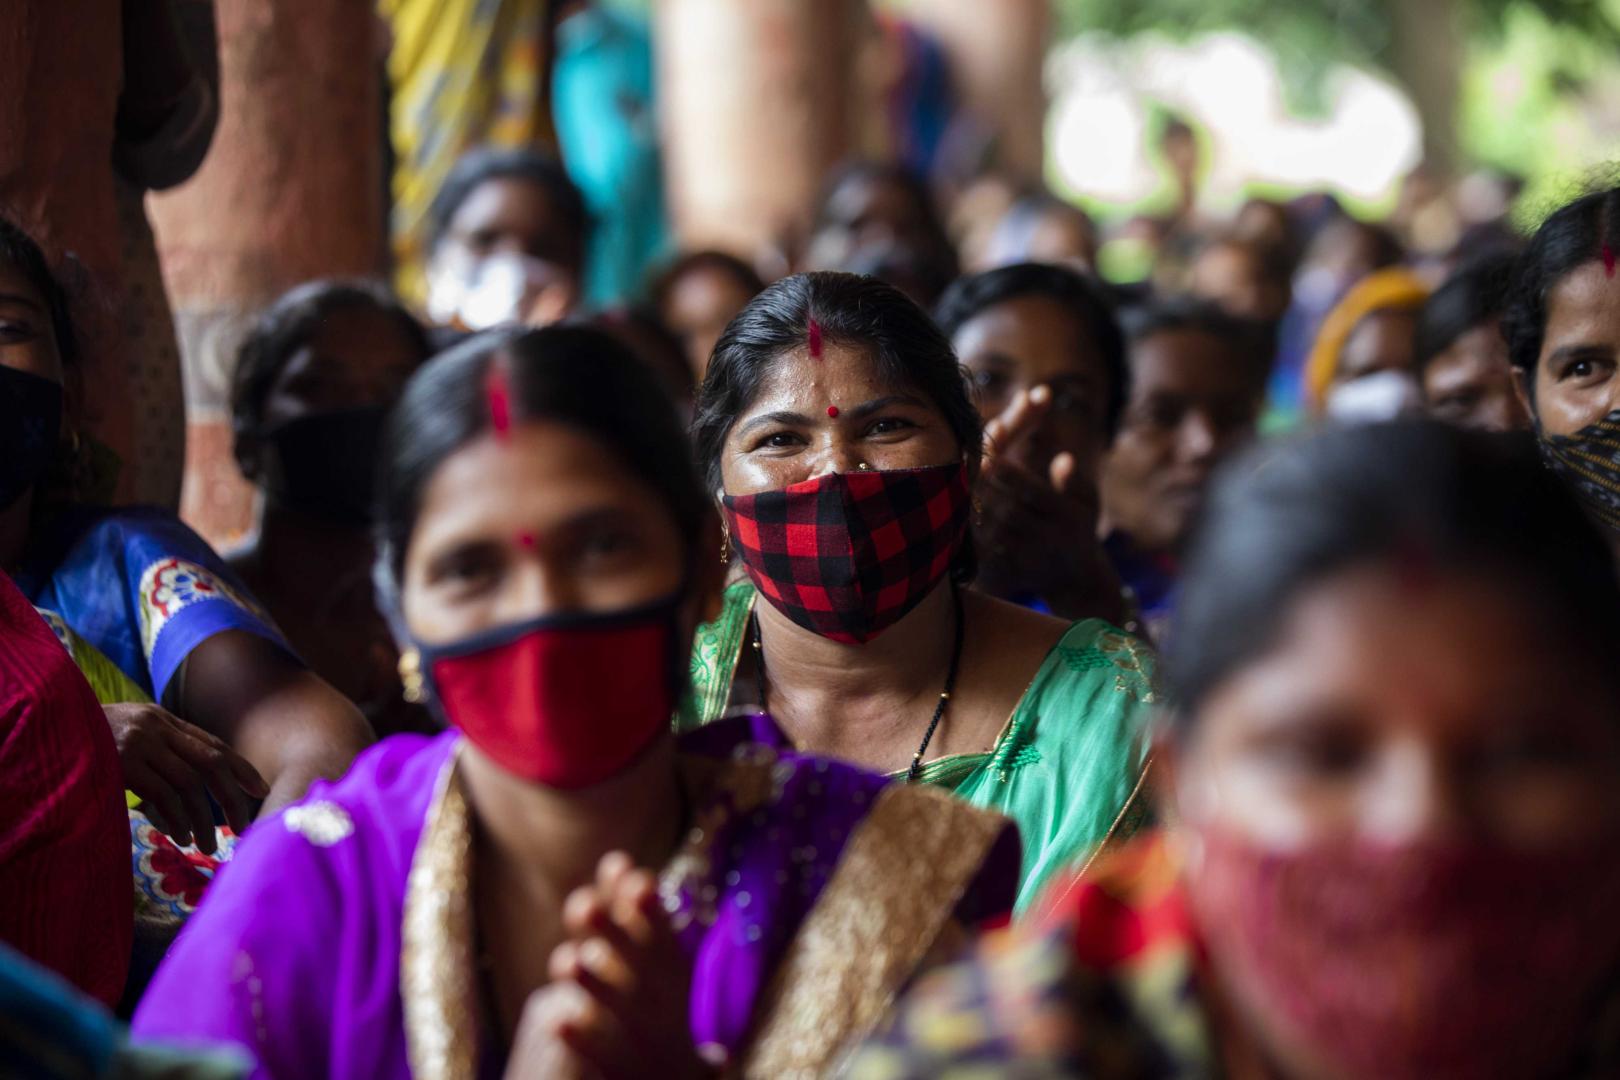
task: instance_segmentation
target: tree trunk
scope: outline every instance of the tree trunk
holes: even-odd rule
[[[1465,34],[1464,15],[1457,0],[1391,0],[1385,5],[1390,13],[1392,37],[1390,56],[1391,69],[1410,95],[1423,123],[1425,161],[1440,179],[1454,178],[1460,165],[1457,118]]]

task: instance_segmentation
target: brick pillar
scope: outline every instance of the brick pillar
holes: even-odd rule
[[[379,275],[385,250],[379,54],[375,6],[365,0],[299,0],[298,4],[248,0],[218,0],[222,112],[213,145],[201,171],[183,186],[148,200],[182,352],[188,424],[182,516],[215,545],[228,545],[251,524],[252,490],[240,476],[231,453],[228,394],[236,350],[246,327],[267,302],[297,283],[316,277]]]
[[[851,142],[859,0],[660,0],[654,5],[661,115],[665,125],[664,153],[671,212],[678,233],[686,246],[718,246],[748,256],[774,243],[799,238],[806,229],[827,170],[846,155]]]

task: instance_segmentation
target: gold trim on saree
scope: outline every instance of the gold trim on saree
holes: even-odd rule
[[[823,1076],[846,1049],[871,1032],[936,943],[995,841],[1011,823],[1001,815],[971,806],[934,787],[892,784],[881,791],[870,812],[851,835],[832,877],[775,971],[758,1010],[758,1029],[744,1060],[744,1076],[790,1078]]]
[[[474,979],[474,930],[471,892],[472,834],[469,809],[458,778],[459,743],[441,770],[409,872],[403,911],[400,984],[408,1060],[416,1080],[475,1080],[478,1067],[478,1025],[473,1014],[479,997]]]
[[[408,1059],[415,1080],[473,1080],[478,1076],[481,1029],[478,1019],[480,991],[476,981],[474,909],[472,900],[473,858],[471,814],[459,779],[459,745],[440,772],[408,876],[403,912],[400,981]],[[710,874],[715,841],[727,822],[776,801],[793,768],[768,747],[746,743],[726,762],[695,756],[676,759],[690,803],[699,807],[683,842],[660,875],[660,892],[677,930],[692,922],[713,923],[713,898],[694,886]]]

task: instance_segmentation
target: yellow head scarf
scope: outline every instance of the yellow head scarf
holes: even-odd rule
[[[1381,311],[1414,309],[1423,305],[1431,293],[1424,281],[1408,270],[1393,268],[1375,272],[1364,278],[1349,291],[1324,320],[1306,363],[1304,378],[1307,406],[1313,414],[1319,414],[1324,406],[1326,394],[1338,370],[1342,352],[1353,331],[1368,316]]]

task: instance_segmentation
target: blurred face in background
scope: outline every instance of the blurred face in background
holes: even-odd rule
[[[1050,205],[1031,213],[1025,226],[1024,249],[1014,261],[1026,261],[1064,265],[1089,273],[1095,270],[1099,245],[1096,225],[1078,208]]]
[[[1281,320],[1289,305],[1290,292],[1287,280],[1268,273],[1262,251],[1252,244],[1229,240],[1213,244],[1205,248],[1193,262],[1189,291],[1196,297],[1213,302],[1229,315],[1262,323],[1274,323]]]
[[[876,249],[897,246],[921,250],[930,247],[936,239],[929,217],[929,211],[906,185],[878,174],[858,174],[847,179],[832,192],[823,207],[821,228],[818,238],[835,237],[852,250]]]
[[[1327,308],[1353,285],[1376,270],[1381,269],[1398,261],[1400,252],[1391,239],[1372,226],[1349,218],[1343,218],[1324,226],[1311,243],[1295,285],[1302,297],[1317,306]]]
[[[821,207],[817,227],[804,260],[804,269],[830,269],[874,276],[904,292],[922,307],[930,308],[959,270],[957,255],[935,214],[926,191],[882,170],[850,174],[832,190]]]
[[[1499,321],[1493,318],[1466,331],[1444,350],[1432,357],[1423,369],[1422,385],[1430,413],[1436,417],[1459,426],[1494,431],[1524,430],[1529,426],[1528,417],[1515,393],[1506,343],[1502,336]]]
[[[731,320],[753,297],[753,288],[717,265],[698,264],[685,271],[669,284],[662,297],[661,314],[667,326],[681,340],[695,381],[701,383],[715,344]]]
[[[1126,532],[1137,545],[1149,551],[1173,552],[1186,536],[1215,466],[1228,452],[1252,438],[1262,402],[1251,358],[1238,355],[1234,345],[1200,329],[1175,329],[1152,333],[1131,344],[1132,385],[1122,424],[1102,470],[1102,502],[1106,527]]]
[[[1358,323],[1345,341],[1332,384],[1336,386],[1354,381],[1376,373],[1388,371],[1411,373],[1416,365],[1415,339],[1417,316],[1416,310],[1384,310],[1370,313]]]
[[[311,414],[371,406],[385,408],[397,400],[409,378],[425,358],[416,339],[389,313],[373,308],[353,306],[331,312],[312,335],[294,349],[269,387],[263,410],[263,425],[268,427]]]
[[[1106,410],[1111,376],[1089,328],[1076,314],[1050,296],[1020,296],[989,306],[961,324],[952,342],[973,383],[976,404],[986,423],[1002,415],[1019,394],[1044,385],[1052,391],[1052,406],[1040,428],[1014,448],[1025,466],[1044,477],[1058,453],[1069,453],[1075,460],[1074,478],[1065,494],[1088,505],[1095,516],[1097,508],[1097,478],[1109,441]]]
[[[1232,228],[1235,237],[1275,252],[1287,252],[1293,249],[1296,243],[1293,224],[1286,207],[1278,203],[1253,197],[1243,205],[1234,219]]]
[[[543,185],[519,176],[489,178],[472,190],[455,211],[432,254],[429,269],[429,314],[443,324],[455,321],[474,331],[513,321],[541,325],[556,322],[571,312],[579,299],[584,258],[584,240],[577,223],[570,221]]]

